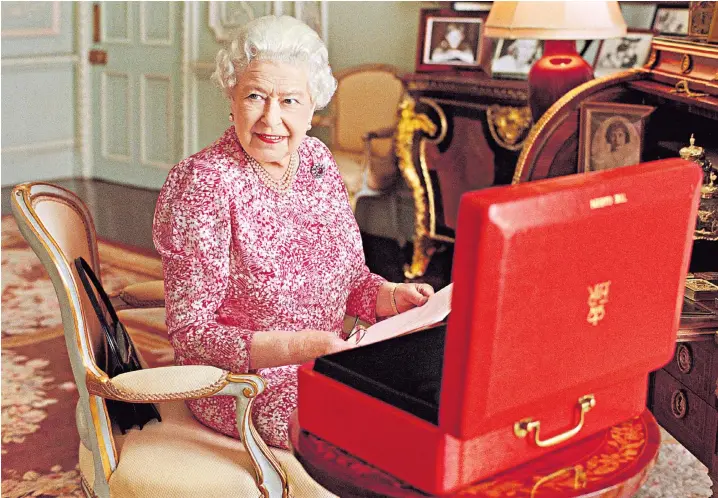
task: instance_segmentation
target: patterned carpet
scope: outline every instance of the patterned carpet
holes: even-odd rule
[[[38,497],[83,497],[77,466],[79,438],[75,428],[75,406],[78,398],[66,352],[59,307],[52,285],[42,265],[21,236],[12,218],[5,215],[2,219],[2,315],[1,319],[2,357],[2,498]],[[99,245],[104,286],[111,295],[131,283],[162,278],[161,262],[136,251],[101,241]],[[159,365],[172,363],[172,350],[166,339],[139,328],[128,326],[135,343],[150,364]]]
[[[81,497],[77,467],[77,451],[79,440],[75,428],[74,409],[78,399],[65,349],[58,302],[51,284],[41,264],[22,238],[11,217],[2,217],[2,230],[2,498],[40,497]],[[667,433],[663,431],[663,442],[657,463],[637,497],[643,498],[699,498],[711,496],[708,470]],[[161,266],[158,260],[145,256],[142,252],[101,241],[100,249],[104,285],[111,294],[131,283],[161,278]],[[131,336],[151,365],[165,365],[172,361],[172,351],[165,338],[152,333],[149,328],[134,327],[128,323]]]

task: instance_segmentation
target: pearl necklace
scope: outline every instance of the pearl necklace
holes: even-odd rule
[[[289,164],[282,177],[278,180],[272,177],[262,165],[245,151],[244,154],[246,160],[264,184],[272,190],[280,194],[283,194],[291,189],[292,181],[299,165],[299,154],[295,151],[290,157]]]

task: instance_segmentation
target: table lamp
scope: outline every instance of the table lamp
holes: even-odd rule
[[[485,24],[484,36],[492,38],[525,39],[544,40],[543,57],[533,65],[528,75],[529,93],[529,103],[535,123],[551,105],[569,90],[593,78],[593,69],[576,51],[575,40],[588,40],[620,37],[626,34],[626,26],[617,1],[495,1]]]

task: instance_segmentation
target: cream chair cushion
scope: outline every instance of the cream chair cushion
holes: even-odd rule
[[[162,417],[162,423],[151,422],[141,430],[131,430],[124,437],[117,439],[119,462],[109,481],[111,496],[124,497],[195,497],[210,498],[251,497],[259,496],[249,455],[240,441],[223,435],[203,426],[193,418],[183,401],[157,404]],[[296,459],[290,452],[273,448],[273,452],[287,472],[292,497],[318,498],[335,496],[313,481]],[[80,444],[80,470],[91,487],[94,477],[91,452]]]

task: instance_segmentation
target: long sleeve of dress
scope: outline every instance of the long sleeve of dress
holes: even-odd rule
[[[361,320],[372,324],[376,322],[376,304],[378,291],[380,287],[386,280],[382,277],[376,274],[371,273],[367,266],[363,264],[356,277],[347,301],[347,314],[351,316],[358,316]]]
[[[221,170],[205,162],[188,159],[188,164],[172,171],[160,194],[155,213],[153,232],[155,246],[162,257],[164,274],[166,307],[168,331],[178,363],[211,365],[238,373],[248,372],[252,331],[240,327],[218,323],[217,310],[224,301],[229,277],[231,235],[230,196]]]

